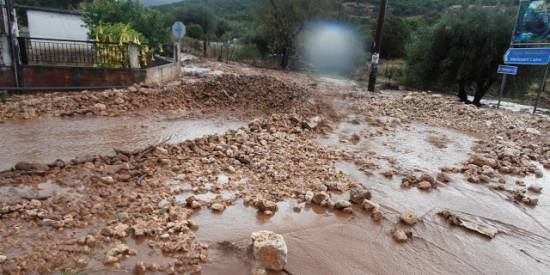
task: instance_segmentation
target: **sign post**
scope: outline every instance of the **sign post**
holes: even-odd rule
[[[536,114],[541,95],[544,91],[546,86],[546,82],[548,75],[549,69],[549,65],[547,65],[546,68],[542,84],[541,83],[541,88],[538,93],[536,98],[535,101],[534,107],[533,114]]]
[[[519,68],[515,66],[499,65],[497,72],[498,73],[503,75],[501,86],[499,92],[499,94],[497,108],[498,110],[500,107],[501,101],[504,91],[506,84],[508,74],[509,75],[517,75],[518,69]]]
[[[172,33],[176,41],[174,45],[174,61],[176,62],[180,61],[179,60],[180,42],[186,34],[186,29],[185,25],[181,22],[180,21],[176,21],[172,26]]]
[[[543,80],[541,84],[541,88],[536,97],[534,107],[533,114],[535,114],[540,100],[541,95],[544,91],[546,86],[546,81],[548,77],[549,66],[550,62],[550,48],[510,48],[506,53],[504,57],[504,63],[507,64],[537,65],[545,65],[546,68]]]

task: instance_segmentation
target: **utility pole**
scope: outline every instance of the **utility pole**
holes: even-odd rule
[[[375,40],[374,41],[371,50],[372,55],[370,75],[368,85],[368,91],[373,92],[375,91],[376,80],[377,68],[379,60],[380,53],[382,40],[383,28],[385,17],[387,5],[388,0],[381,0],[381,5],[379,11]]]
[[[18,65],[19,59],[18,55],[17,42],[16,44],[17,39],[15,30],[16,26],[16,21],[13,4],[12,0],[5,0],[5,7],[6,11],[8,26],[8,35],[11,58],[11,63],[13,70],[14,80],[17,88],[20,86],[19,73]]]

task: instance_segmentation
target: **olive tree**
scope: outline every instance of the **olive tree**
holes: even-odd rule
[[[427,27],[416,34],[411,45],[407,48],[408,78],[409,82],[424,88],[428,88],[435,84],[452,85],[458,88],[458,97],[464,102],[469,103],[467,95],[470,90],[474,93],[474,104],[479,106],[482,98],[497,80],[496,68],[502,61],[503,55],[509,45],[514,16],[510,12],[497,9],[466,8],[450,13],[442,18],[432,27]]]

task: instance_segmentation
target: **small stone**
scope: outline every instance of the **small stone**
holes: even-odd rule
[[[106,177],[101,177],[100,179],[103,183],[108,184],[113,184],[115,183],[115,179],[114,181],[113,177],[109,176],[104,176]]]
[[[543,188],[542,186],[536,183],[532,184],[528,187],[529,192],[530,191],[536,193],[541,193]]]
[[[379,209],[374,209],[371,214],[371,218],[376,222],[380,222],[383,218],[384,215],[383,214]]]
[[[416,224],[417,220],[417,216],[415,212],[411,210],[406,210],[406,211],[401,213],[400,218],[400,220],[404,223],[408,225],[412,225]]]
[[[329,195],[325,192],[324,191],[316,193],[312,199],[312,201],[315,205],[316,204],[320,205],[321,203],[329,198]]]
[[[270,216],[274,214],[273,211],[269,210],[265,210],[263,213],[266,215]]]
[[[439,182],[445,183],[449,183],[451,180],[451,179],[448,174],[441,172],[440,174],[439,172],[436,178]]]
[[[190,202],[189,206],[193,209],[197,209],[201,207],[201,203],[198,201],[194,200]]]
[[[418,183],[418,189],[425,190],[429,190],[432,186],[432,184],[430,182],[426,181],[420,181],[422,182]]]
[[[94,106],[94,109],[98,111],[105,111],[107,108],[105,104],[100,103],[96,103]]]
[[[257,264],[258,265],[266,269],[276,271],[282,271],[287,261],[287,256],[288,250],[283,236],[270,231],[258,231],[251,234],[253,250],[253,254]]]
[[[343,208],[342,211],[343,212],[348,214],[352,214],[353,212],[353,211],[352,207],[345,207],[347,208]]]
[[[356,204],[360,204],[366,199],[371,199],[372,196],[371,192],[365,189],[358,188],[356,189],[352,189],[350,192],[350,201]]]
[[[277,211],[278,208],[276,203],[271,201],[265,200],[259,200],[255,202],[254,206],[260,211],[270,211],[274,212]]]
[[[408,241],[408,237],[406,233],[403,230],[397,229],[395,230],[394,230],[392,235],[393,235],[394,240],[399,243],[403,243]]]
[[[312,202],[314,195],[314,193],[310,191],[307,191],[305,195],[305,200],[307,204],[308,202],[308,204]]]
[[[522,186],[526,186],[525,182],[522,180],[516,180],[516,185]]]
[[[3,255],[0,255],[0,263],[2,263],[6,261],[7,260],[7,256]]]
[[[224,211],[225,209],[225,205],[224,205],[220,203],[213,203],[210,207],[213,211],[220,212]]]
[[[367,211],[375,210],[380,208],[380,206],[378,204],[367,199],[365,199],[362,204],[363,209]]]
[[[334,206],[335,209],[339,209],[341,210],[346,208],[351,207],[351,203],[348,201],[344,200],[340,200],[336,202]]]
[[[524,197],[522,200],[524,203],[530,206],[534,206],[538,205],[539,199],[537,198]]]
[[[144,262],[138,262],[134,267],[134,274],[138,275],[142,275],[146,273],[147,269],[147,268]]]

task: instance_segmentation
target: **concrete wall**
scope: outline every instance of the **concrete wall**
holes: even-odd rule
[[[29,65],[21,67],[20,76],[20,80],[23,87],[85,87],[124,86],[128,86],[134,83],[139,83],[145,81],[146,72],[142,69],[120,69],[98,68],[76,67],[48,66],[39,66]],[[13,80],[13,74],[10,67],[0,67],[0,90],[4,87],[15,87],[15,83]]]
[[[158,83],[180,79],[181,75],[181,63],[171,63],[163,65],[146,69],[146,74],[145,83],[149,84]]]
[[[88,33],[89,31],[84,22],[82,16],[74,14],[67,14],[44,11],[28,10],[27,11],[28,24],[30,37],[41,38],[59,39],[78,40],[88,40]]]
[[[181,65],[177,63],[172,63],[146,69],[131,69],[127,68],[123,69],[80,67],[50,66],[30,65],[24,65],[20,67],[20,82],[23,87],[95,87],[118,86],[129,86],[135,83],[140,83],[144,82],[150,84],[166,82],[180,79],[181,73]],[[16,86],[13,76],[12,67],[0,66],[0,91],[3,88],[12,88]]]

